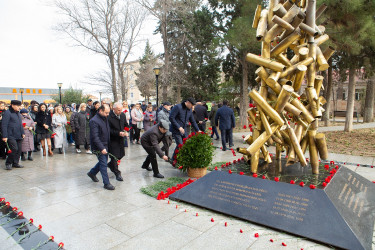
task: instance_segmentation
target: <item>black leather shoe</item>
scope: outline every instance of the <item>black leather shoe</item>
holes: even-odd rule
[[[123,179],[121,175],[122,174],[117,174],[116,176],[116,180],[119,181],[123,181]]]
[[[148,170],[148,171],[152,171],[152,168],[150,166],[146,167],[142,166],[142,168]]]
[[[29,161],[33,161],[33,159],[31,155],[29,155],[28,158]]]
[[[99,179],[94,175],[89,172],[86,174],[91,178],[93,182],[99,182]]]
[[[220,140],[219,136],[218,138],[214,139],[216,140]]]
[[[159,173],[157,174],[152,175],[157,178],[164,178],[164,176]]]
[[[24,168],[24,166],[17,164],[13,164],[13,166],[11,167],[18,168]]]
[[[60,148],[58,149],[59,153],[59,154],[63,154],[62,148]]]
[[[233,144],[231,145],[229,145],[229,147],[233,147],[235,145]]]
[[[6,164],[6,168],[4,169],[8,170],[12,170],[12,165],[10,164]]]
[[[223,148],[222,151],[226,151],[226,148]]]
[[[105,185],[104,184],[104,188],[108,190],[115,190],[115,187],[111,184],[110,183]]]
[[[24,153],[21,153],[21,161],[26,161],[26,158]]]

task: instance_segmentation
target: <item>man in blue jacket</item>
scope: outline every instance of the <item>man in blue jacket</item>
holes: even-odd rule
[[[233,144],[233,129],[235,126],[235,119],[233,110],[227,106],[229,101],[225,100],[223,102],[223,107],[219,108],[215,116],[215,124],[217,127],[219,122],[219,128],[221,132],[222,146],[222,150],[226,152],[226,135],[229,135],[229,147],[235,146]]]
[[[19,163],[20,156],[22,151],[22,141],[25,136],[24,130],[22,124],[22,120],[21,116],[19,112],[21,108],[21,101],[16,100],[12,100],[10,108],[3,113],[2,118],[2,133],[3,141],[8,144],[9,148],[12,152],[8,154],[6,161],[6,170],[11,170],[12,167],[19,168],[24,168]]]
[[[104,104],[99,107],[97,114],[91,119],[89,123],[90,129],[90,138],[91,148],[98,158],[98,163],[86,174],[95,182],[99,182],[98,177],[97,179],[96,174],[100,171],[103,181],[105,189],[110,190],[114,190],[115,188],[109,181],[107,170],[108,154],[108,149],[110,138],[110,127],[107,118],[110,112],[110,108],[108,104]]]
[[[178,149],[178,145],[183,143],[183,139],[186,138],[186,125],[190,122],[194,129],[199,132],[200,131],[194,119],[192,111],[192,107],[196,104],[196,102],[194,98],[191,97],[179,104],[175,105],[172,109],[170,113],[169,119],[171,123],[170,130],[174,139],[176,143],[176,148],[174,149]],[[175,160],[175,153],[173,153],[172,160],[172,161]]]

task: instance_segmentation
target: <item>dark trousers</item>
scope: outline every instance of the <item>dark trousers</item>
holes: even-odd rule
[[[233,145],[233,140],[232,129],[227,129],[225,130],[221,130],[221,135],[222,145],[223,149],[226,149],[226,139],[228,135],[229,138],[229,146]]]
[[[186,136],[185,135],[181,135],[180,133],[176,134],[172,134],[173,139],[174,138],[176,145],[176,147],[173,153],[172,157],[172,161],[176,160],[175,159],[175,153],[176,149],[180,149],[178,147],[179,144],[183,144],[183,140]]]
[[[121,171],[119,171],[118,166],[116,159],[114,159],[114,158],[110,156],[110,160],[111,159],[109,163],[108,164],[108,169],[109,167],[111,171],[117,176],[119,174],[121,174]]]
[[[201,124],[197,123],[199,124],[197,124],[200,131],[205,132],[206,128],[206,123],[204,122]]]
[[[5,142],[0,138],[0,156],[1,158],[5,158],[6,157],[6,153],[7,151]]]
[[[136,124],[132,124],[132,127],[134,131],[133,140],[136,140],[138,143],[140,139],[140,133],[141,129],[138,129]]]
[[[148,154],[148,155],[142,165],[142,168],[147,168],[151,162],[151,164],[154,175],[159,174],[158,166],[157,162],[155,149],[153,147],[149,147],[145,146],[142,145],[145,150]]]
[[[73,139],[73,134],[71,133],[67,133],[67,139],[68,143],[73,143],[74,142]]]
[[[90,174],[95,175],[100,171],[100,173],[101,173],[104,185],[110,184],[108,175],[107,170],[108,154],[105,155],[101,154],[97,154],[98,162],[89,172]]]
[[[18,164],[21,155],[22,149],[22,140],[8,139],[8,143],[9,147],[12,152],[13,153],[8,154],[6,161],[6,165],[12,164],[10,165]]]
[[[218,137],[219,139],[219,132],[218,134],[217,127],[216,126],[212,126],[212,132],[211,137],[212,139],[215,134],[217,139]]]

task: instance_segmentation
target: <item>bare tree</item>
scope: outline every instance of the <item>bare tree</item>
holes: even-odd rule
[[[64,20],[56,25],[56,29],[68,35],[76,44],[94,52],[105,56],[109,65],[111,75],[110,80],[110,85],[113,95],[114,101],[118,101],[117,77],[117,72],[123,72],[123,65],[135,44],[140,29],[145,16],[142,12],[140,6],[135,6],[131,0],[82,0],[70,1],[56,0],[55,3],[60,12],[65,16]],[[123,81],[123,75],[120,75],[120,81]]]

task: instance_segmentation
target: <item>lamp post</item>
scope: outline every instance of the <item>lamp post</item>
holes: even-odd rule
[[[155,72],[156,80],[156,104],[157,108],[159,106],[158,103],[158,77],[160,72],[160,68],[155,67],[154,69],[153,67],[154,74]]]
[[[100,96],[100,104],[101,102],[101,98],[102,92],[101,91],[99,92]]]
[[[57,84],[59,88],[59,94],[60,100],[60,104],[62,104],[62,99],[61,88],[63,83],[57,83]]]
[[[23,97],[24,89],[22,88],[19,89],[21,96],[21,101],[23,104]]]

